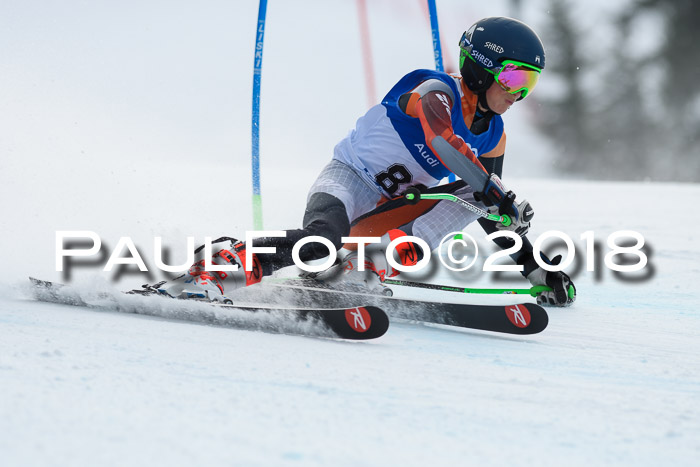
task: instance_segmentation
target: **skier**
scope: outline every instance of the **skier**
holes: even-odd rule
[[[532,246],[526,236],[534,212],[527,201],[518,202],[513,192],[506,189],[501,181],[506,139],[501,115],[532,92],[545,65],[544,48],[537,34],[522,22],[507,17],[492,17],[479,20],[465,32],[460,41],[460,77],[429,70],[416,70],[403,77],[381,101],[357,121],[356,128],[335,147],[332,160],[323,170],[309,191],[302,229],[288,230],[285,237],[257,238],[253,242],[254,247],[275,247],[275,253],[253,254],[246,272],[246,243],[225,238],[230,244],[213,255],[212,264],[240,266],[237,272],[207,272],[202,261],[194,264],[186,274],[161,290],[173,296],[205,296],[211,299],[221,299],[226,291],[260,282],[263,277],[292,264],[292,247],[307,236],[319,236],[330,240],[337,250],[342,247],[342,236],[381,236],[380,252],[394,239],[408,235],[423,239],[432,250],[445,235],[462,229],[477,219],[487,234],[502,229],[512,230],[522,237],[523,247],[510,257],[523,268],[522,274],[534,285],[547,285],[554,290],[538,295],[538,304],[568,306],[576,299],[567,292],[573,284],[567,273],[545,271],[535,263]],[[414,205],[407,205],[400,196],[413,186],[424,192],[448,192],[494,213],[509,215],[513,221],[509,227],[484,219],[450,201],[422,201]],[[364,266],[378,282],[397,273],[380,254],[367,259]],[[317,242],[302,246],[298,255],[303,262],[328,257],[328,248]],[[421,248],[411,242],[404,242],[398,258],[403,265],[414,265],[423,255]],[[357,251],[351,251],[340,264],[341,269],[353,275],[360,269]],[[500,248],[509,248],[514,242],[501,236],[496,242]],[[461,179],[438,187],[440,181],[452,173]],[[545,262],[554,263],[542,255]]]

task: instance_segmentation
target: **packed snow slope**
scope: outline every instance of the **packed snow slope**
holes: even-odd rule
[[[534,96],[517,104],[505,117],[508,142],[503,181],[535,208],[532,239],[556,229],[573,238],[577,260],[570,268],[580,295],[572,308],[550,310],[550,326],[538,336],[516,337],[393,321],[387,335],[373,342],[347,342],[279,334],[278,322],[252,323],[236,315],[216,326],[178,319],[163,308],[153,317],[34,302],[26,290],[28,276],[70,282],[87,295],[96,289],[124,290],[164,278],[154,267],[154,237],[162,237],[172,265],[186,262],[186,237],[242,236],[253,227],[250,203],[250,103],[257,2],[211,0],[201,2],[0,2],[0,108],[0,239],[0,466],[50,466],[519,465],[692,465],[700,458],[699,260],[697,203],[700,185],[566,181],[552,171],[552,145],[530,125],[538,114],[538,97],[558,90],[545,72]],[[270,2],[266,25],[260,127],[264,227],[271,230],[299,227],[307,191],[340,140],[366,110],[366,90],[358,35],[356,2]],[[407,71],[435,66],[424,2],[375,1],[368,4],[378,99]],[[465,28],[480,17],[510,14],[510,1],[471,2],[439,1],[442,40],[457,58],[456,44]],[[650,261],[642,272],[614,275],[604,264],[608,236],[619,230],[634,230],[644,236]],[[92,231],[102,239],[101,257],[56,272],[56,231]],[[474,267],[462,274],[439,269],[421,279],[468,286],[528,285],[508,275],[505,282],[479,272],[490,249],[478,229],[467,229],[484,246]],[[150,270],[148,275],[101,270],[122,236],[131,238]],[[595,1],[575,4],[578,20],[595,28],[594,48],[619,37],[598,19],[622,3]],[[398,295],[455,301],[477,300],[503,303],[509,297],[479,297],[397,289]],[[525,21],[537,24],[550,10],[533,4],[523,11]],[[592,271],[586,271],[586,231],[597,241]],[[651,29],[642,27],[637,35],[646,40]]]
[[[688,215],[700,193],[698,185],[626,184],[515,179],[509,185],[527,196],[537,211],[531,238],[556,228],[572,238],[579,258],[586,258],[582,232],[593,231],[603,254],[610,250],[605,241],[614,230],[637,230],[650,248],[646,270],[622,276],[641,278],[636,282],[620,279],[600,263],[592,273],[580,267],[574,278],[580,296],[569,309],[550,309],[550,325],[543,333],[525,338],[394,321],[385,337],[369,342],[350,342],[127,314],[36,302],[27,297],[25,275],[61,280],[54,268],[53,237],[55,229],[95,228],[113,248],[119,235],[132,235],[142,245],[177,212],[197,212],[197,200],[185,197],[177,207],[145,211],[129,193],[108,209],[113,222],[101,221],[102,211],[78,212],[69,209],[73,189],[68,187],[56,209],[42,208],[40,218],[27,217],[31,227],[13,249],[3,244],[4,269],[17,269],[17,275],[3,278],[0,305],[0,448],[4,466],[51,465],[692,465],[700,457],[700,351],[697,283],[700,275],[696,217]],[[279,203],[266,203],[269,228],[295,227],[303,201],[303,190],[279,187]],[[86,290],[93,285],[123,289],[144,281],[132,275],[110,284],[111,276],[94,264],[76,271],[74,283]],[[474,271],[458,274],[440,270],[427,279],[452,284],[499,286],[504,283]],[[455,301],[474,299],[465,295],[398,289],[397,294]],[[235,234],[216,220],[195,234]],[[183,217],[175,216],[169,240],[176,245],[184,229]],[[486,299],[501,303],[511,299],[498,296]],[[315,175],[298,175],[303,184]],[[96,191],[96,203],[108,195]],[[515,278],[508,284],[526,286]],[[478,238],[478,228],[466,230]]]

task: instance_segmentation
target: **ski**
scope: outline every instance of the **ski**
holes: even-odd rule
[[[460,303],[449,303],[399,298],[379,293],[371,293],[365,290],[339,285],[330,285],[311,279],[297,279],[291,278],[268,282],[271,286],[298,291],[299,300],[308,300],[328,306],[341,302],[346,303],[361,302],[379,306],[388,313],[391,318],[399,318],[413,321],[445,325],[503,333],[524,335],[539,333],[547,327],[549,320],[545,308],[533,303],[521,303],[506,305],[480,305]]]
[[[90,302],[64,284],[41,280],[30,277],[36,299],[40,301],[108,310],[141,314],[250,329],[276,331],[285,334],[320,336],[354,340],[367,340],[377,338],[385,334],[389,326],[388,315],[380,307],[358,305],[350,307],[336,306],[326,308],[318,307],[294,307],[270,305],[247,305],[232,303],[220,303],[197,300],[175,299],[153,296],[160,301],[156,306],[147,299],[134,303],[121,303],[117,296],[107,293],[97,294],[97,301]],[[122,293],[127,295],[149,296],[157,294],[147,288]],[[220,311],[230,311],[243,313],[244,317],[209,312],[211,308]],[[177,306],[164,305],[160,300],[165,301]],[[172,310],[163,312],[163,308]],[[271,316],[273,321],[266,319]]]

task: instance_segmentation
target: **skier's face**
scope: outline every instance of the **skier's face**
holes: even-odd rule
[[[521,97],[521,91],[514,94],[510,94],[500,86],[497,82],[493,82],[486,92],[486,100],[489,107],[492,111],[498,114],[504,114],[510,107],[514,103]]]

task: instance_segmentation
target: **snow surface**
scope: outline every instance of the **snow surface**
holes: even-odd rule
[[[698,255],[693,228],[682,231],[666,220],[688,212],[682,202],[666,206],[659,194],[689,201],[700,194],[699,186],[578,182],[542,184],[519,179],[517,185],[539,207],[537,232],[559,226],[575,239],[582,231],[593,230],[602,237],[619,228],[638,230],[652,247],[653,278],[637,284],[618,281],[606,270],[598,283],[594,273],[581,272],[575,279],[580,295],[573,308],[550,310],[550,325],[541,335],[518,337],[394,322],[385,336],[373,342],[340,342],[322,338],[300,337],[42,303],[23,298],[22,287],[6,282],[0,302],[0,447],[5,465],[462,465],[466,464],[551,465],[691,465],[700,453],[700,378],[697,301]],[[606,201],[622,191],[636,201],[622,211]],[[442,270],[433,280],[457,283],[458,279]],[[468,284],[489,285],[488,278],[469,279]],[[442,296],[452,301],[468,297],[447,293]]]
[[[638,282],[622,281],[600,263],[594,273],[579,268],[574,278],[580,296],[572,308],[550,310],[550,326],[540,335],[520,337],[394,322],[385,336],[373,342],[347,342],[42,303],[28,298],[26,276],[63,281],[54,264],[57,230],[91,230],[100,235],[107,255],[123,235],[132,238],[149,267],[153,267],[153,238],[161,235],[172,253],[171,264],[184,262],[186,236],[240,235],[251,229],[249,103],[256,2],[204,2],[195,6],[135,2],[55,4],[7,1],[0,4],[0,36],[7,45],[1,60],[0,230],[0,466],[171,465],[695,465],[700,457],[700,320],[697,309],[700,274],[696,207],[700,185],[566,181],[548,172],[546,144],[527,125],[537,107],[527,100],[506,115],[510,147],[503,180],[535,208],[532,238],[555,228],[572,237],[579,258],[584,258],[583,232],[593,231],[604,256],[607,236],[620,229],[641,232],[651,250],[650,263]],[[334,147],[364,109],[364,92],[356,34],[354,2],[306,2],[307,14],[299,15],[295,1],[270,5],[263,67],[262,162],[265,229],[298,227],[307,190]],[[429,32],[417,1],[398,11],[391,1],[377,2],[370,9],[379,90],[384,90],[409,69],[432,66]],[[163,277],[101,272],[103,262],[72,269],[72,281],[84,291],[93,286],[126,289]],[[504,1],[471,7],[448,1],[451,11],[443,18],[443,34],[460,35],[462,24],[490,14],[504,14]],[[441,269],[430,280],[472,286],[528,285],[516,279],[503,283],[479,272],[484,254],[475,269],[458,275]],[[448,300],[506,301],[509,297],[474,297],[398,289],[397,294]],[[347,103],[328,115],[328,95]],[[307,71],[320,69],[334,79],[310,79]]]

